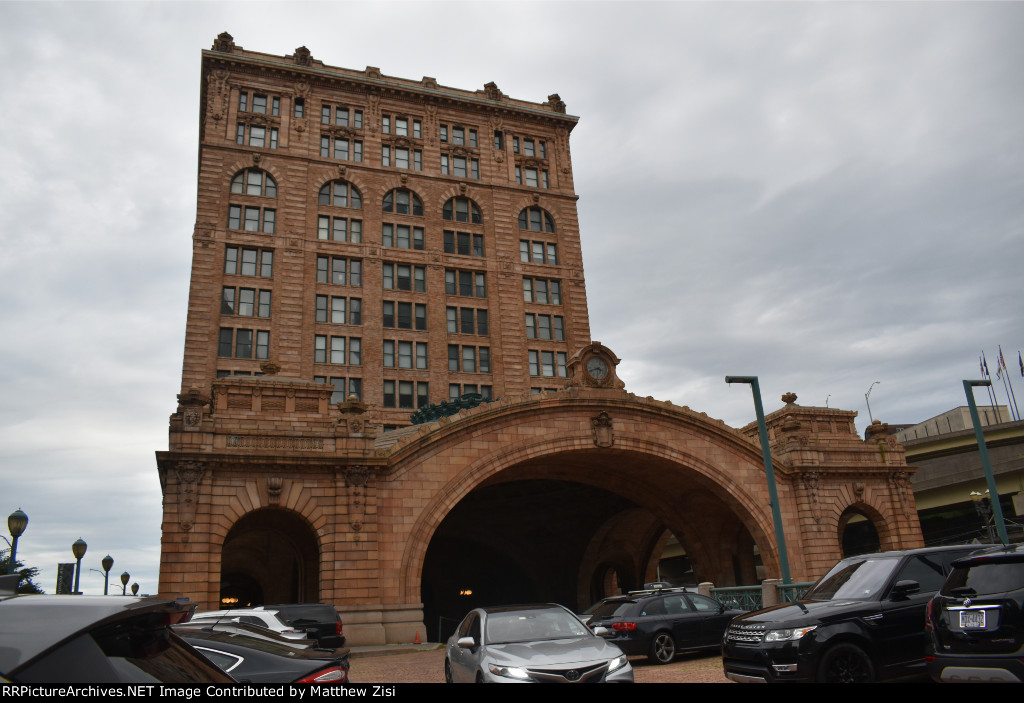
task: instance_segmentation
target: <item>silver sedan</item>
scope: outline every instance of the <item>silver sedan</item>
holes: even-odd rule
[[[553,604],[540,605],[508,606],[474,609],[466,616],[447,643],[445,663],[446,682],[509,683],[554,682],[560,683],[633,682],[633,671],[627,658],[618,647],[599,637],[564,607]]]

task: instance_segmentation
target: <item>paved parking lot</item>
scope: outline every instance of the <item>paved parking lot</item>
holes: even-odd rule
[[[352,660],[351,681],[356,684],[371,683],[444,683],[443,671],[444,653],[443,648],[429,651],[403,654],[387,654],[372,656],[360,656],[356,654]],[[669,665],[650,665],[644,657],[632,658],[636,683],[731,683],[723,676],[721,659],[718,654],[707,655],[682,655]]]

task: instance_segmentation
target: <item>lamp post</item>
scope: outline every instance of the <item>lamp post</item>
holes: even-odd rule
[[[963,384],[978,445],[979,453],[986,479],[991,507],[1000,541],[1005,547],[1009,542],[1004,519],[1000,503],[998,491],[995,483],[980,420],[975,402],[973,390],[973,386],[991,386],[991,382],[987,380],[968,380],[964,379]]]
[[[16,558],[17,545],[19,537],[24,533],[28,523],[28,516],[19,508],[8,517],[8,526],[12,539],[9,562],[10,568],[9,570],[13,570]]]
[[[784,585],[791,583],[789,566],[780,508],[777,495],[776,484],[770,451],[758,380],[758,376],[726,376],[725,381],[729,384],[736,382],[751,385],[765,470],[769,493],[769,498],[773,516],[774,528],[778,545],[781,571]]]
[[[72,552],[76,560],[76,565],[74,585],[74,594],[79,594],[79,585],[81,566],[81,562],[87,550],[87,543],[80,538],[72,544]]]
[[[139,584],[136,582],[131,585],[131,589],[133,596],[137,596],[138,593],[140,588]]]
[[[126,571],[120,575],[120,580],[122,584],[123,588],[122,595],[126,595],[128,581],[130,580],[130,574]]]
[[[104,572],[104,595],[108,595],[109,574],[114,562],[113,558],[109,554],[100,561]]]

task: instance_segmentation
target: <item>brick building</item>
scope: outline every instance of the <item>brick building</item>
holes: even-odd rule
[[[693,580],[739,586],[781,572],[756,427],[735,429],[694,410],[628,393],[617,374],[618,357],[590,336],[568,137],[576,122],[556,94],[543,104],[511,99],[491,84],[476,92],[446,88],[430,78],[414,81],[325,66],[303,48],[283,57],[244,50],[223,33],[203,56],[197,214],[181,394],[170,420],[168,450],[156,452],[163,497],[160,594],[188,597],[205,609],[234,604],[322,600],[338,607],[352,644],[438,637],[471,606],[551,600],[581,609],[607,593],[654,579],[667,544],[686,555]],[[882,549],[921,545],[903,450],[893,437],[857,437],[851,411],[799,406],[789,394],[767,419],[793,578],[814,578],[841,555],[847,526],[868,520]],[[468,392],[478,392],[494,401],[430,423],[408,426],[412,409]]]
[[[360,72],[326,66],[303,48],[285,58],[244,50],[224,33],[203,57],[197,214],[182,388],[208,391],[214,377],[259,375],[264,362],[274,362],[281,376],[333,384],[337,401],[353,395],[380,408],[384,426],[406,426],[414,408],[477,391],[486,399],[563,386],[568,350],[588,344],[590,334],[568,138],[576,123],[556,94],[541,104],[510,99],[493,84],[475,92],[446,88],[431,78],[414,81],[385,76],[372,66]]]

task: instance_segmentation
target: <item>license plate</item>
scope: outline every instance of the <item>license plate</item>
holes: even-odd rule
[[[962,610],[960,613],[960,627],[963,629],[984,629],[986,626],[986,610]]]

